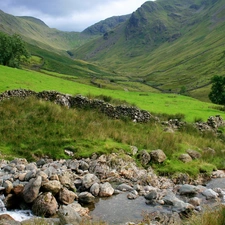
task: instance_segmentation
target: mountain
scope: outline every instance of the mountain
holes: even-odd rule
[[[44,22],[36,18],[28,17],[16,17],[0,11],[0,30],[10,34],[15,32],[20,34],[28,44],[29,49],[33,55],[37,55],[47,60],[43,65],[46,69],[56,71],[56,67],[61,73],[76,74],[76,66],[73,66],[73,62],[79,64],[80,60],[87,61],[90,68],[95,68],[92,73],[81,72],[81,77],[83,73],[92,80],[93,76],[87,74],[96,74],[95,71],[98,71],[96,76],[94,75],[94,83],[115,89],[119,87],[128,90],[140,90],[151,87],[163,92],[172,92],[185,94],[189,94],[202,100],[208,100],[207,96],[210,90],[210,86],[211,78],[215,75],[224,75],[225,61],[225,53],[224,49],[225,45],[225,4],[224,0],[157,0],[146,2],[130,15],[118,17],[112,17],[93,25],[82,32],[63,32],[56,29],[49,28]]]
[[[11,15],[4,12],[0,10],[0,31],[10,34],[17,33],[21,35],[25,41],[33,45],[35,45],[51,51],[63,51],[80,46],[88,41],[93,38],[88,35],[78,32],[63,32],[56,29],[50,28],[42,21],[36,18],[26,16],[20,17]]]
[[[117,26],[126,21],[130,18],[131,15],[129,14],[130,15],[118,16],[114,16],[101,21],[85,29],[82,33],[87,34],[95,35],[104,34],[116,28]]]
[[[97,62],[113,71],[126,77],[131,80],[141,80],[146,84],[153,86],[163,91],[178,92],[183,88],[190,91],[208,85],[213,75],[224,75],[225,60],[225,53],[224,49],[225,43],[225,2],[222,0],[159,0],[155,1],[148,1],[135,11],[126,22],[122,23],[112,30],[101,37],[85,44],[77,49],[74,53],[75,57],[93,62]]]

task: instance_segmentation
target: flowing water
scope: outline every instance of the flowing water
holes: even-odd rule
[[[26,220],[34,216],[32,214],[31,211],[32,210],[21,210],[7,211],[7,210],[4,203],[0,197],[0,215],[5,214],[9,214],[13,219],[17,221],[21,221]]]
[[[133,222],[142,221],[144,213],[149,213],[157,211],[168,213],[172,213],[170,207],[160,206],[146,205],[144,197],[140,196],[134,200],[127,200],[127,193],[123,193],[118,195],[115,195],[109,198],[100,198],[95,204],[94,208],[91,209],[91,214],[94,218],[98,218],[102,220],[107,222],[112,225],[124,224],[127,222]],[[208,188],[218,188],[225,189],[225,178],[218,178],[210,181],[206,186]],[[198,197],[203,198],[200,194]],[[203,202],[207,204],[207,200]],[[208,200],[208,204],[212,203]]]
[[[164,212],[169,214],[171,211],[170,207],[155,206],[146,204],[144,197],[140,196],[134,200],[128,200],[127,197],[128,192],[116,195],[106,198],[100,198],[96,199],[96,203],[90,207],[91,212],[90,213],[93,218],[96,219],[108,222],[109,224],[114,225],[124,224],[127,222],[133,222],[142,221],[144,213],[150,213],[156,211]],[[33,216],[30,210],[6,211],[5,206],[2,200],[0,198],[0,214],[8,214],[18,221],[22,221],[31,218]],[[208,188],[218,188],[225,189],[225,178],[217,178],[219,179],[214,179],[209,182],[206,186]]]

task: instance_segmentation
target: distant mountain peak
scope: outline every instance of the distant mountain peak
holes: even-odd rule
[[[130,14],[126,15],[120,16],[114,16],[101,21],[85,29],[82,33],[94,35],[99,34],[104,34],[112,30],[122,23],[126,21],[130,18]]]

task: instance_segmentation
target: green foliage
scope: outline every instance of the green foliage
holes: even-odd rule
[[[209,98],[213,103],[220,104],[225,104],[225,77],[219,76],[214,76],[212,79],[212,85],[211,92],[209,94]]]
[[[187,91],[186,86],[182,86],[179,92],[179,94],[183,95],[187,95]]]
[[[11,36],[9,36],[5,34],[0,32],[0,64],[5,65],[3,66],[19,67],[21,63],[21,62],[24,58],[22,57],[28,58],[28,56],[29,56],[25,46],[25,42],[22,39],[18,34],[15,34]]]

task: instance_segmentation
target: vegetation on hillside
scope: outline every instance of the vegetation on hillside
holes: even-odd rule
[[[109,18],[92,26],[82,33],[74,32],[63,32],[50,28],[43,22],[38,19],[30,17],[15,17],[0,11],[1,24],[0,30],[7,33],[19,33],[29,43],[28,47],[31,54],[43,58],[43,63],[39,68],[64,74],[73,75],[76,73],[85,78],[79,79],[79,82],[88,84],[94,76],[95,81],[92,84],[104,88],[117,89],[117,87],[141,91],[154,88],[158,91],[173,93],[182,93],[184,89],[186,94],[204,101],[210,101],[208,97],[211,85],[211,79],[214,75],[223,76],[224,60],[224,17],[222,16],[225,8],[222,0],[212,1],[191,0],[189,1],[171,0],[169,6],[167,1],[163,0],[159,0],[154,2],[148,1],[145,3],[130,16]],[[74,67],[70,57],[83,59],[94,62],[90,65],[99,71],[96,74],[91,68],[90,77],[82,70],[82,66],[77,67],[78,61],[74,60]],[[98,35],[89,34],[94,33]]]
[[[44,49],[62,54],[65,54],[67,50],[78,47],[92,39],[96,37],[88,35],[78,32],[64,32],[53,28],[49,28],[44,22],[36,18],[26,16],[22,17],[14,16],[0,11],[0,31],[4,32],[10,35],[16,33],[22,36],[24,40],[30,44],[40,47]]]
[[[212,88],[210,93],[209,94],[209,99],[214,103],[219,104],[223,104],[224,106],[225,102],[225,77],[219,76],[214,76],[212,79]]]
[[[1,153],[3,158],[20,157],[24,157],[31,160],[46,156],[56,159],[65,158],[64,149],[69,149],[74,152],[76,158],[85,157],[90,157],[93,153],[100,154],[106,154],[114,152],[120,152],[122,148],[127,153],[131,153],[130,145],[138,146],[139,150],[145,149],[150,152],[151,150],[162,149],[168,157],[166,161],[162,164],[151,164],[152,167],[161,174],[167,175],[179,172],[186,173],[195,176],[201,172],[209,172],[216,168],[224,168],[223,154],[224,142],[219,139],[210,133],[200,133],[196,129],[188,127],[180,131],[173,133],[164,132],[160,124],[153,121],[145,124],[134,123],[128,119],[120,120],[111,119],[97,111],[69,109],[51,103],[30,98],[24,100],[16,98],[0,102],[0,118],[2,122],[0,126],[1,146]],[[179,154],[183,153],[188,149],[194,149],[202,153],[202,158],[185,164],[177,159]],[[210,147],[214,149],[216,153],[212,155],[204,151]]]
[[[5,65],[3,66],[19,67],[21,63],[21,61],[27,58],[28,58],[29,55],[24,42],[18,34],[13,34],[15,35],[10,36],[4,33],[0,32],[0,64]]]
[[[90,86],[90,82],[87,84],[83,84],[76,82],[79,78],[76,76],[73,77],[56,73],[51,73],[47,71],[44,73],[20,70],[2,66],[0,66],[0,92],[11,89],[17,89],[21,88],[26,89],[30,89],[37,92],[45,90],[56,90],[62,93],[75,95],[76,94],[80,94],[94,98],[100,95],[108,96],[114,99],[119,99],[127,102],[131,105],[135,105],[140,108],[148,111],[156,115],[164,114],[175,115],[179,114],[184,116],[184,120],[188,122],[193,122],[197,119],[205,122],[210,116],[218,115],[218,114],[225,118],[225,112],[219,110],[217,105],[209,103],[202,102],[192,98],[175,94],[164,94],[156,93],[149,89],[143,92],[131,91],[121,89],[114,89],[112,90],[101,88],[94,86]]]

